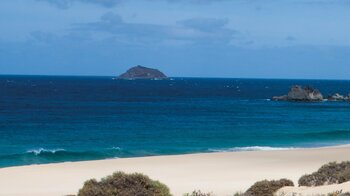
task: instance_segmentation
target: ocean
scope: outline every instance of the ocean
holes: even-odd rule
[[[113,158],[134,157],[209,152],[253,150],[267,150],[338,145],[350,143],[350,102],[293,103],[272,101],[271,96],[286,94],[293,84],[311,85],[317,88],[326,96],[337,92],[347,95],[350,91],[350,81],[332,80],[298,80],[252,79],[176,78],[169,80],[115,80],[111,77],[18,76],[1,75],[0,80],[0,167],[72,161],[93,160]]]

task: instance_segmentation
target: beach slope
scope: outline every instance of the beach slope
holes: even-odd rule
[[[217,153],[190,154],[186,155],[164,156],[133,158],[113,159],[96,161],[74,162],[69,162],[56,164],[36,165],[17,167],[4,168],[0,169],[0,195],[7,196],[60,196],[70,194],[76,194],[79,189],[87,179],[94,178],[99,179],[116,171],[133,172],[140,172],[145,174],[168,185],[174,195],[179,195],[199,189],[206,192],[212,192],[218,195],[231,195],[238,191],[244,191],[251,186],[254,182],[265,179],[271,179],[288,178],[296,182],[301,175],[315,171],[322,165],[331,161],[341,161],[350,160],[350,146],[338,146],[338,147],[268,151],[227,152]],[[349,188],[350,184],[345,184],[343,189]]]

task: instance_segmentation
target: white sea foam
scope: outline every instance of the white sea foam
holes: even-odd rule
[[[66,151],[63,149],[51,149],[40,148],[36,149],[28,150],[27,153],[32,153],[36,155],[40,155],[42,153],[53,153],[53,154],[60,151]]]
[[[114,150],[118,150],[119,151],[123,149],[119,147],[110,147],[112,148],[108,148]]]
[[[283,150],[290,150],[295,149],[297,148],[289,147],[278,147],[260,146],[251,146],[247,147],[237,147],[231,148],[213,149],[207,149],[211,152],[226,152],[243,151],[266,151]]]

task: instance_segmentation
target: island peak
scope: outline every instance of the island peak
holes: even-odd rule
[[[151,79],[156,80],[163,79],[167,79],[168,77],[163,73],[157,69],[145,67],[145,66],[138,65],[131,68],[124,73],[119,76],[118,79],[127,79],[131,80],[136,79]]]

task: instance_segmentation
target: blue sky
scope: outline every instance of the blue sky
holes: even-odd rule
[[[118,75],[133,65],[141,65],[158,68],[171,76],[206,77],[281,78],[344,79],[350,79],[350,2],[346,0],[2,0],[0,4],[0,74],[69,75]]]

